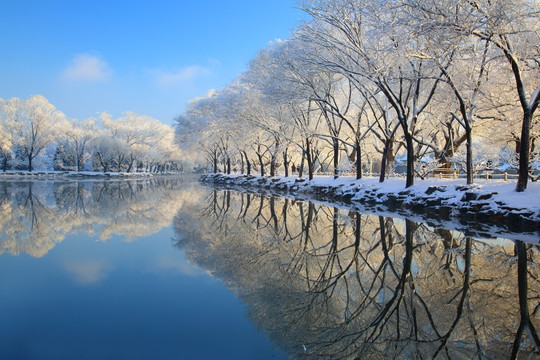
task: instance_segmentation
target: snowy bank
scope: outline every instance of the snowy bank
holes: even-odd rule
[[[463,180],[443,180],[437,179],[417,180],[415,185],[405,190],[405,179],[391,178],[382,183],[375,178],[366,178],[357,180],[353,177],[316,177],[310,181],[293,177],[268,177],[237,175],[210,174],[201,176],[202,183],[211,183],[220,186],[296,198],[307,197],[330,204],[348,207],[363,212],[382,214],[389,216],[406,217],[428,223],[432,225],[461,231],[468,235],[489,238],[500,237],[540,244],[540,183],[530,183],[526,192],[520,193],[515,192],[515,183],[493,180],[482,180],[473,185],[466,186]]]

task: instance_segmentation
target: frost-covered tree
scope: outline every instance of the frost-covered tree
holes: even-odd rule
[[[312,17],[312,21],[306,28],[304,37],[318,46],[326,50],[313,55],[313,62],[331,68],[347,77],[360,88],[366,82],[372,83],[387,99],[401,127],[407,151],[407,171],[406,188],[414,184],[414,134],[421,119],[421,115],[431,101],[440,82],[439,71],[431,62],[421,57],[414,56],[423,45],[408,29],[408,15],[401,6],[383,1],[325,0],[327,1],[301,1],[301,8]]]
[[[121,167],[124,161],[128,149],[125,143],[119,141],[110,134],[103,130],[96,132],[95,136],[92,140],[93,158],[94,170],[100,169],[104,172],[115,171],[121,171]]]
[[[301,101],[313,101],[323,120],[320,124],[319,131],[316,135],[330,146],[329,157],[331,161],[335,179],[339,176],[340,162],[340,153],[346,150],[345,146],[350,146],[355,151],[359,150],[359,144],[348,142],[344,134],[347,125],[351,125],[349,118],[354,117],[354,98],[353,88],[346,78],[324,67],[318,67],[308,61],[310,54],[322,50],[314,47],[310,44],[303,42],[298,38],[294,38],[286,42],[282,42],[279,51],[275,51],[274,59],[269,60],[275,64],[273,71],[274,82],[279,82],[285,96],[281,101],[294,97]]]
[[[83,171],[85,163],[90,157],[89,150],[89,145],[96,132],[96,121],[94,118],[90,118],[83,121],[69,120],[69,124],[63,136],[65,139],[65,151],[70,152],[75,159],[75,167],[77,171]]]
[[[180,114],[174,120],[174,140],[184,161],[187,161],[191,163],[193,168],[199,169],[199,168],[204,161],[203,157],[197,148],[198,140],[197,132],[200,130],[200,126],[185,114]]]
[[[12,157],[15,144],[15,134],[16,126],[13,114],[9,111],[8,102],[0,98],[0,157],[2,169],[5,173],[7,170],[9,162]]]
[[[67,142],[63,142],[58,144],[55,151],[53,159],[53,169],[56,171],[72,171],[77,170],[77,161],[76,157],[73,152],[69,151],[68,148],[69,146]]]
[[[299,161],[296,165],[299,175],[302,176],[305,162],[307,165],[308,179],[312,179],[320,151],[319,142],[321,133],[319,129],[324,123],[323,116],[315,100],[312,96],[312,88],[305,81],[305,70],[295,54],[297,44],[288,41],[272,43],[268,49],[261,50],[251,64],[245,76],[248,87],[255,89],[250,94],[255,94],[256,102],[249,100],[251,104],[258,103],[260,109],[253,111],[253,120],[265,131],[271,134],[275,142],[274,150],[285,144],[284,149],[288,149],[293,144],[300,150],[301,156]]]
[[[100,120],[103,128],[99,137],[94,143],[95,158],[102,168],[113,169],[120,171],[131,172],[135,167],[140,168],[142,163],[146,163],[146,167],[150,172],[150,168],[155,170],[158,166],[163,167],[174,158],[176,160],[177,156],[176,152],[177,148],[174,142],[174,129],[149,116],[139,114],[132,112],[125,112],[122,117],[115,119],[109,113],[101,113]]]
[[[56,141],[66,128],[66,122],[64,114],[56,109],[54,105],[50,104],[46,98],[40,95],[35,95],[25,100],[14,98],[10,99],[5,103],[4,108],[14,125],[15,130],[14,137],[14,141],[25,156],[27,163],[28,170],[32,172],[33,168],[32,161],[49,145]]]
[[[291,149],[294,142],[295,132],[290,123],[290,115],[287,104],[279,101],[273,96],[266,94],[261,90],[271,90],[263,84],[269,85],[270,79],[256,73],[263,71],[260,62],[254,61],[243,77],[243,81],[237,87],[237,96],[235,102],[236,115],[237,121],[241,122],[244,129],[250,129],[254,136],[255,141],[236,140],[236,143],[243,149],[245,158],[249,152],[255,155],[261,175],[276,176],[279,168],[283,165],[285,175],[288,176],[289,166],[291,159]],[[268,172],[264,171],[266,166],[269,166]],[[260,56],[255,58],[260,61]]]
[[[155,120],[145,125],[152,128],[146,133],[147,136],[142,143],[135,145],[132,150],[134,154],[133,156],[136,163],[145,164],[148,171],[153,172],[159,171],[163,172],[173,164],[178,162],[180,159],[179,149],[175,142],[175,136],[174,129],[170,126]]]
[[[531,148],[531,139],[530,132],[534,115],[540,103],[540,86],[538,82],[540,65],[539,57],[540,51],[540,11],[537,1],[523,0],[478,0],[465,2],[457,0],[447,1],[410,1],[413,7],[420,10],[430,20],[425,22],[426,30],[448,32],[453,34],[454,38],[463,37],[471,37],[488,43],[496,49],[505,61],[507,67],[513,78],[514,90],[517,95],[521,109],[521,130],[519,148],[519,177],[516,189],[519,192],[526,190],[529,176],[529,167]]]
[[[316,171],[333,169],[334,175],[356,163],[357,178],[362,176],[362,150],[381,154],[381,182],[392,171],[394,160],[406,157],[407,188],[414,184],[415,173],[423,178],[431,173],[464,163],[469,184],[473,182],[474,164],[473,144],[480,144],[484,139],[501,147],[510,141],[514,142],[521,162],[518,189],[523,188],[523,168],[532,177],[539,151],[535,127],[538,102],[538,4],[528,0],[427,1],[347,0],[301,0],[298,6],[312,18],[299,27],[290,39],[274,41],[251,61],[248,69],[224,89],[193,100],[177,122],[176,138],[185,153],[196,159],[198,153],[204,153],[217,173],[219,165],[227,173],[235,164],[250,173],[252,167],[263,175],[275,175],[282,165],[286,176],[291,163],[301,177],[306,167],[310,180]]]
[[[193,99],[188,104],[185,114],[177,118],[176,131],[176,140],[184,154],[187,153],[192,157],[196,157],[195,153],[201,151],[212,166],[214,174],[218,172],[220,160],[224,160],[224,166],[223,171],[227,171],[227,162],[228,146],[230,137],[228,131],[223,115],[223,93],[213,90],[208,92],[205,96]]]

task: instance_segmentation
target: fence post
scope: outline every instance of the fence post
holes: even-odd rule
[[[508,179],[508,175],[506,171],[504,174],[504,181],[506,182]]]

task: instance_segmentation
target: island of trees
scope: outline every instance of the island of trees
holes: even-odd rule
[[[316,171],[332,172],[336,178],[345,172],[355,173],[359,179],[366,169],[378,171],[381,181],[394,172],[400,162],[406,177],[406,187],[413,185],[415,177],[424,177],[435,172],[443,174],[459,172],[465,174],[467,184],[473,183],[475,172],[483,168],[504,167],[518,176],[516,191],[525,191],[529,180],[537,181],[540,162],[540,122],[537,110],[540,99],[540,43],[538,2],[531,0],[426,1],[344,0],[300,0],[297,5],[310,16],[298,26],[289,39],[274,41],[256,55],[245,72],[223,89],[210,91],[204,96],[191,101],[183,115],[177,118],[176,136],[183,149],[198,154],[203,150],[213,172],[236,172],[274,176],[294,172],[311,180]]]

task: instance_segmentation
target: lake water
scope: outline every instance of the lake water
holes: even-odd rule
[[[537,331],[540,327],[540,252],[538,246],[519,241],[469,238],[460,233],[402,219],[363,214],[309,202],[202,187],[193,177],[165,177],[126,181],[0,181],[0,359],[365,359],[407,359],[411,358],[478,359],[538,358],[540,344]]]

